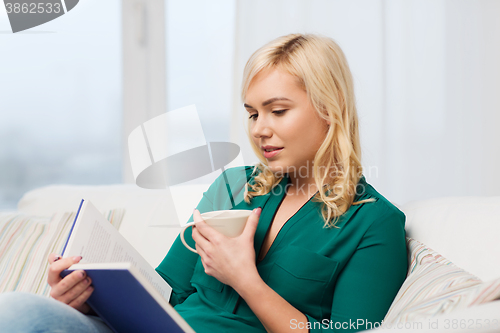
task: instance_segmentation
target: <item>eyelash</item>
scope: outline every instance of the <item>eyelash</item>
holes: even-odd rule
[[[285,112],[286,111],[288,110],[286,109],[282,110],[277,110],[272,112],[279,115]],[[255,116],[257,116],[257,114],[253,114],[249,116],[249,119],[255,119]]]

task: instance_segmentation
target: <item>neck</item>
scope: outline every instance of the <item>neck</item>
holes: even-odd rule
[[[313,196],[318,190],[315,182],[314,177],[304,178],[306,177],[300,177],[300,175],[294,175],[290,173],[289,176],[290,179],[287,185],[287,195],[301,197],[305,197],[309,198]]]

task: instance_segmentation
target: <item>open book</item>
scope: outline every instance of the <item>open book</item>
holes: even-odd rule
[[[87,301],[90,307],[116,332],[154,332],[158,331],[179,332],[195,332],[190,327],[168,302],[171,292],[171,288],[163,279],[117,230],[107,220],[89,200],[82,200],[62,254],[63,257],[82,256],[82,260],[61,273],[63,277],[75,270],[85,270],[87,274],[92,280],[94,291]]]

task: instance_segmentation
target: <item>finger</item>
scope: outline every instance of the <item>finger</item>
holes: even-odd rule
[[[196,248],[200,247],[204,249],[208,249],[211,245],[209,240],[201,233],[199,228],[197,227],[193,227],[192,237],[195,242],[195,244]]]
[[[86,289],[73,300],[69,303],[67,304],[83,313],[88,313],[90,309],[90,307],[85,303],[88,299],[92,293],[94,289],[92,286],[87,286]]]
[[[205,239],[209,240],[214,237],[219,233],[204,221],[203,220],[201,221],[196,223],[195,227],[192,229],[194,230]]]
[[[70,304],[80,297],[82,293],[84,293],[90,286],[91,288],[91,279],[87,277],[75,285],[64,294],[57,299],[63,302],[63,303]],[[85,299],[83,302],[87,301]]]
[[[207,263],[207,260],[209,260],[208,256],[204,250],[200,247],[197,246],[196,248],[200,256],[200,259],[202,263],[205,272],[206,274],[209,267]]]
[[[259,222],[260,216],[260,214],[262,210],[259,206],[258,208],[254,209],[247,220],[247,222],[244,229],[242,235],[243,233],[244,237],[249,237],[253,239],[254,236]]]
[[[193,214],[193,218],[196,223],[195,226],[197,227],[192,229],[197,229],[200,234],[205,238],[209,240],[219,237],[220,233],[218,232],[206,223],[197,209],[196,208]]]
[[[67,304],[72,300],[78,296],[78,289],[71,290],[80,283],[87,277],[85,271],[79,270],[71,273],[65,277],[58,283],[52,287],[51,294],[52,297],[61,301]]]
[[[195,242],[200,241],[203,239],[207,239],[199,232],[199,228],[198,228],[195,226],[193,226],[191,236],[192,238]]]
[[[52,287],[58,283],[62,278],[60,277],[60,273],[74,264],[79,263],[82,258],[81,256],[77,256],[75,257],[63,258],[59,260],[52,263],[49,267],[48,274],[48,278],[47,280],[49,285]]]
[[[200,260],[202,261],[202,265],[207,257],[207,255],[205,251],[202,247],[197,244],[196,243],[196,247],[195,245],[197,251],[200,256]]]
[[[55,253],[50,253],[52,254],[49,254],[48,258],[48,262],[51,264],[61,259],[61,256]]]
[[[199,222],[204,221],[202,217],[200,212],[196,209],[194,209],[193,214],[193,221],[195,222]]]
[[[207,229],[208,226],[208,229],[212,229],[205,221],[198,210],[196,208],[193,213],[193,220],[196,224],[194,225],[199,229],[197,230]],[[199,232],[202,234],[203,234],[201,231]]]
[[[84,314],[85,314],[89,313],[91,308],[90,307],[87,303],[85,303],[80,306],[81,307],[75,308],[79,311]]]

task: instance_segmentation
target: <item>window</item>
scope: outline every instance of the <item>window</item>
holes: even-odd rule
[[[0,209],[15,209],[17,202],[27,190],[50,184],[102,184],[119,183],[122,179],[121,143],[122,115],[121,68],[121,2],[117,0],[102,1],[96,0],[86,0],[81,2],[67,14],[40,26],[14,34],[10,32],[10,26],[4,7],[0,5],[0,37],[2,48],[0,58]]]

